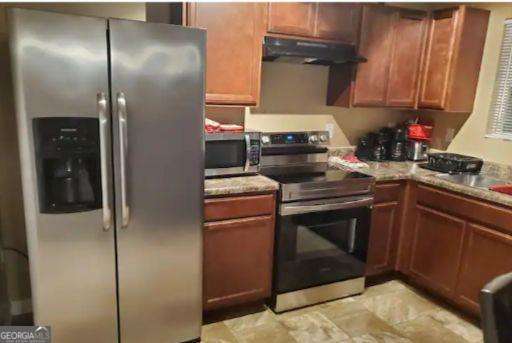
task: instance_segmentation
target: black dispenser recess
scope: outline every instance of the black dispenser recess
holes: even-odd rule
[[[35,152],[38,182],[40,213],[65,213],[87,211],[101,208],[101,175],[99,137],[99,122],[97,118],[49,117],[33,119]]]

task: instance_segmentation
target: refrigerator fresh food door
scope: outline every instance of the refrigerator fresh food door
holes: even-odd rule
[[[102,19],[22,9],[8,9],[12,67],[21,161],[21,167],[32,292],[32,302],[36,325],[51,325],[53,342],[117,342],[116,278],[114,232],[110,205],[113,190],[111,168],[110,134],[108,108],[108,59],[106,33],[107,21]]]
[[[195,339],[200,336],[202,304],[202,230],[204,183],[204,139],[203,135],[204,105],[205,31],[169,25],[120,20],[110,20],[111,73],[114,132],[114,164],[115,180],[120,326],[121,342],[180,342]]]

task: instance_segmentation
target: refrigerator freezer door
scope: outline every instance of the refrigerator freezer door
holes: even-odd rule
[[[108,194],[94,194],[98,199],[98,206],[78,212],[53,214],[43,213],[38,200],[42,188],[38,186],[33,127],[34,119],[44,117],[69,117],[82,119],[66,119],[53,121],[70,123],[71,126],[59,127],[66,140],[73,142],[77,128],[73,127],[74,122],[83,122],[82,118],[98,118],[108,104],[108,98],[104,102],[101,93],[108,97],[108,59],[106,33],[107,23],[104,19],[76,16],[22,9],[9,9],[9,23],[11,54],[21,160],[21,166],[32,291],[32,301],[36,324],[51,325],[53,340],[57,342],[113,342],[117,340],[117,322],[114,229],[104,230],[110,219],[104,213],[103,203],[112,199],[113,186],[110,163],[104,163],[107,175],[103,175],[104,187]],[[102,131],[108,135],[102,158],[111,159],[110,136],[108,127]],[[90,182],[84,168],[80,169],[82,183]],[[41,144],[39,151],[53,144],[51,136],[47,143]],[[109,126],[110,116],[103,124]],[[52,187],[48,190],[54,192],[57,187]],[[79,164],[83,159],[77,158]]]
[[[202,304],[202,239],[204,152],[203,123],[204,119],[204,79],[205,33],[201,30],[163,24],[152,24],[133,21],[110,20],[111,75],[114,122],[114,158],[119,291],[120,333],[122,342],[179,342],[195,339],[200,336]]]

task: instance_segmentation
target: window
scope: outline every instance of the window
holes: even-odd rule
[[[507,19],[504,24],[504,30],[498,65],[491,106],[489,115],[488,132],[487,137],[505,139],[512,139],[512,19]]]

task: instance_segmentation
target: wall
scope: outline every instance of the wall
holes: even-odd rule
[[[368,132],[389,124],[393,125],[402,121],[406,118],[406,114],[395,110],[373,109],[351,109],[329,106],[325,106],[327,87],[328,67],[271,62],[264,62],[262,70],[262,89],[261,102],[259,108],[250,108],[246,111],[245,120],[246,128],[262,131],[311,130],[325,130],[327,125],[333,125],[333,135],[330,145],[337,146],[356,145],[359,137]]]
[[[506,18],[512,18],[512,4],[483,4],[473,6],[490,10],[490,20],[486,40],[473,112],[469,115],[460,114],[426,113],[425,116],[434,120],[435,124],[435,138],[440,148],[447,147],[447,151],[481,157],[487,160],[507,164],[512,164],[512,141],[485,138],[492,95],[503,31],[503,23]],[[446,141],[445,137],[448,129],[454,129],[456,134],[451,143]]]
[[[3,246],[27,252],[26,243],[23,208],[21,193],[21,182],[19,172],[18,148],[16,134],[16,126],[13,105],[10,72],[8,66],[7,34],[6,21],[6,5],[2,4],[0,8],[0,66],[0,120],[0,232]],[[7,276],[7,289],[12,311],[16,314],[24,313],[30,311],[30,286],[27,259],[20,254],[10,250],[5,250],[3,254]],[[145,3],[121,4],[89,4],[12,4],[8,6],[19,7],[26,7],[66,13],[96,16],[123,18],[137,20],[145,20]],[[0,277],[0,282],[4,281]]]

